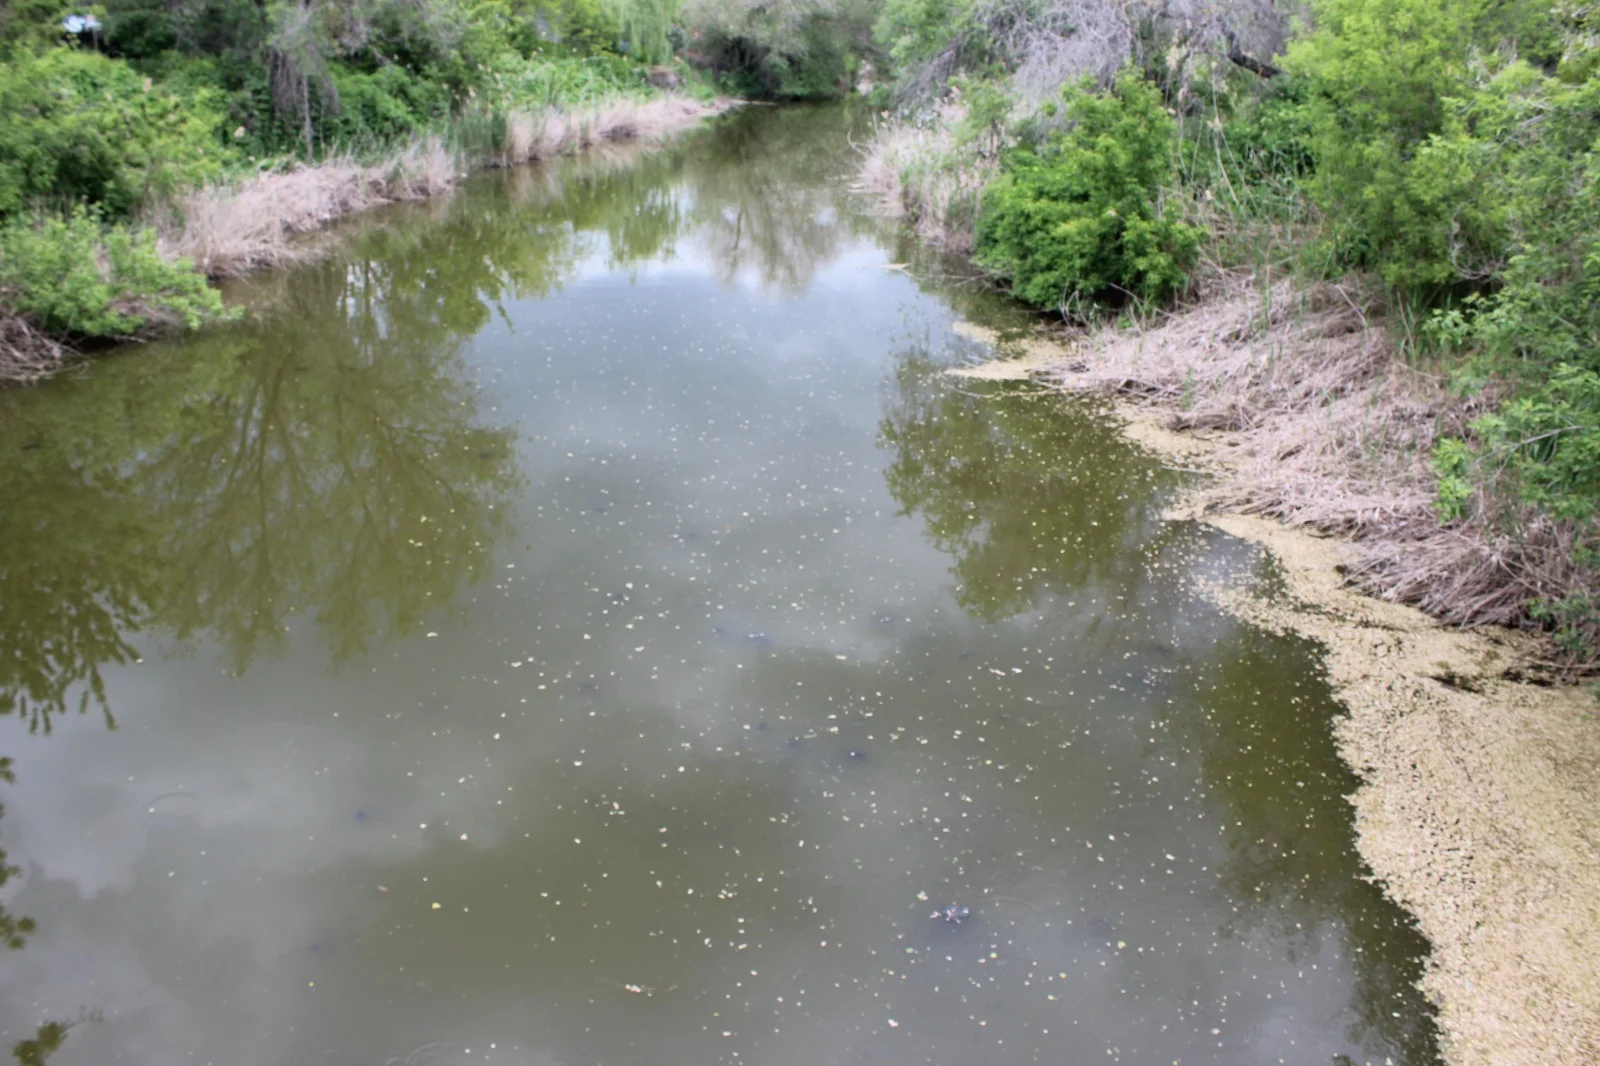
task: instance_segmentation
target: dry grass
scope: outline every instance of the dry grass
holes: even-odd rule
[[[165,254],[190,258],[199,270],[212,277],[233,276],[263,267],[287,265],[307,258],[308,249],[294,240],[339,218],[385,203],[428,198],[449,190],[459,179],[463,168],[437,136],[416,141],[381,163],[366,165],[341,157],[313,166],[296,165],[288,169],[262,174],[232,185],[208,187],[180,198],[168,214],[176,220],[163,228],[162,249]]]
[[[623,101],[575,113],[551,111],[541,113],[521,112],[511,115],[507,120],[500,161],[503,165],[518,165],[575,153],[604,143],[636,140],[659,141],[727,109],[730,101],[704,104],[686,97],[670,95],[643,101]]]
[[[1499,398],[1491,393],[1468,399],[1448,389],[1442,376],[1399,359],[1376,294],[1351,285],[1282,283],[1257,288],[1235,280],[1231,291],[1141,328],[1104,327],[1072,347],[1051,377],[1063,389],[1122,396],[1156,408],[1169,429],[1216,436],[1225,457],[1200,499],[1209,510],[1261,515],[1355,541],[1360,553],[1348,576],[1356,587],[1387,600],[1415,605],[1450,624],[1529,626],[1531,603],[1600,590],[1600,574],[1575,562],[1576,528],[1535,514],[1492,511],[1485,501],[1467,521],[1443,524],[1433,506],[1436,486],[1430,456],[1439,438],[1466,434],[1471,421]],[[1555,655],[1553,665],[1579,672],[1597,665]]]
[[[378,164],[363,164],[348,156],[311,166],[297,165],[232,184],[206,188],[178,199],[164,214],[162,246],[165,255],[189,258],[210,277],[234,276],[265,267],[287,266],[316,255],[316,247],[298,239],[344,217],[382,204],[431,198],[454,188],[469,166],[436,135],[416,141]],[[661,139],[729,107],[729,101],[706,105],[676,95],[642,101],[624,101],[578,113],[517,114],[509,118],[498,164],[518,164],[569,154],[606,142]]]
[[[863,148],[858,185],[876,199],[886,216],[906,219],[921,240],[956,253],[970,253],[975,245],[977,208],[982,189],[998,172],[998,160],[978,154],[972,147],[957,147],[954,130],[964,115],[959,106],[947,102],[923,124],[894,124],[881,127],[872,141]]]
[[[25,317],[3,308],[4,293],[0,291],[0,382],[8,385],[34,383],[51,375],[64,366],[72,353],[63,345],[40,331]]]

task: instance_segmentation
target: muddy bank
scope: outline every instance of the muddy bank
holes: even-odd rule
[[[1284,592],[1269,599],[1235,586],[1206,590],[1229,610],[1261,626],[1314,638],[1325,647],[1328,677],[1350,714],[1337,728],[1341,752],[1363,781],[1352,799],[1361,854],[1386,890],[1413,914],[1434,947],[1422,986],[1439,1010],[1446,1060],[1454,1066],[1589,1066],[1600,1061],[1600,720],[1600,704],[1582,687],[1531,683],[1522,677],[1541,650],[1534,637],[1495,627],[1451,630],[1417,609],[1364,594],[1350,586],[1348,573],[1364,552],[1347,540],[1287,527],[1276,517],[1240,514],[1215,487],[1237,481],[1252,458],[1235,433],[1212,426],[1199,435],[1172,429],[1181,396],[1138,405],[1120,401],[1129,437],[1210,478],[1172,517],[1199,519],[1265,548],[1283,564]],[[1083,352],[1033,338],[1006,359],[953,372],[972,377],[1060,376],[1089,369]]]

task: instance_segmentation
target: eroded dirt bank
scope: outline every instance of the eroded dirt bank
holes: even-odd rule
[[[1600,705],[1583,687],[1530,683],[1519,678],[1540,649],[1528,636],[1499,628],[1451,629],[1412,607],[1352,590],[1347,573],[1362,564],[1367,551],[1343,539],[1287,527],[1276,517],[1240,514],[1250,497],[1237,489],[1241,479],[1260,480],[1260,456],[1239,441],[1240,432],[1210,427],[1204,437],[1173,429],[1186,423],[1182,396],[1153,391],[1137,404],[1119,400],[1129,437],[1170,457],[1176,464],[1213,475],[1173,517],[1199,519],[1266,548],[1282,563],[1286,593],[1267,600],[1242,587],[1209,589],[1226,608],[1261,626],[1314,638],[1325,647],[1328,677],[1350,712],[1337,729],[1342,753],[1363,781],[1353,798],[1360,849],[1374,876],[1413,914],[1433,947],[1422,986],[1438,1007],[1446,1060],[1454,1066],[1593,1066],[1600,1061],[1600,720]],[[974,377],[1036,377],[1058,381],[1076,374],[1118,384],[1115,357],[1034,339],[1017,346],[1016,357],[953,372]]]

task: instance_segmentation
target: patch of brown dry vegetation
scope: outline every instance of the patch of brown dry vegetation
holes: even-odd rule
[[[1285,282],[1259,289],[1250,286],[1176,313],[1145,329],[1102,329],[1081,339],[1048,378],[1064,389],[1118,396],[1158,412],[1168,429],[1215,435],[1229,456],[1223,472],[1200,491],[1205,509],[1278,518],[1286,524],[1349,537],[1359,545],[1348,572],[1356,587],[1386,600],[1416,605],[1449,625],[1530,625],[1530,605],[1600,588],[1600,574],[1577,563],[1574,528],[1528,511],[1508,521],[1504,508],[1478,507],[1466,522],[1442,523],[1434,507],[1433,448],[1442,437],[1466,435],[1470,422],[1500,399],[1491,391],[1470,398],[1448,388],[1443,375],[1400,359],[1375,295],[1352,286],[1323,283],[1304,288]],[[1593,665],[1557,656],[1561,668],[1581,672]]]
[[[436,135],[413,142],[378,164],[363,164],[348,156],[262,174],[237,183],[209,187],[179,198],[166,213],[161,249],[171,257],[186,257],[210,277],[235,276],[265,267],[286,266],[316,256],[317,247],[300,239],[346,217],[383,204],[432,198],[453,189],[474,162],[460,158]],[[579,113],[518,114],[509,119],[500,157],[490,162],[503,165],[524,163],[582,151],[604,143],[661,140],[731,106],[731,100],[707,104],[672,95],[641,101],[624,101]]]
[[[348,157],[261,174],[236,184],[207,187],[177,199],[161,241],[164,254],[191,259],[199,270],[212,277],[234,276],[264,267],[284,266],[304,260],[313,251],[295,240],[338,219],[382,204],[437,196],[453,187],[464,170],[439,137],[429,137],[409,145],[381,164],[363,165]]]
[[[707,105],[683,96],[670,95],[643,101],[625,101],[575,113],[555,111],[514,113],[507,120],[500,162],[505,165],[516,165],[571,154],[609,142],[661,140],[731,108],[733,101],[721,99]]]
[[[0,290],[0,384],[31,384],[51,375],[65,365],[72,352],[63,345],[39,330],[25,317],[4,308],[4,292]]]
[[[921,241],[958,254],[970,253],[974,248],[976,209],[983,187],[998,174],[998,160],[957,146],[954,132],[965,114],[958,104],[947,101],[921,125],[892,124],[881,127],[863,149],[858,175],[858,186],[876,200],[884,216],[906,220]]]

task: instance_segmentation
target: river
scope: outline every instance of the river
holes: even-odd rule
[[[1161,518],[1182,476],[1124,439],[1103,412],[1014,383],[958,380],[941,371],[988,354],[953,324],[1018,327],[1017,311],[873,217],[850,186],[861,117],[839,108],[747,108],[662,150],[481,175],[450,199],[362,216],[319,263],[233,285],[239,323],[103,359],[45,387],[0,394],[0,754],[10,759],[0,822],[0,1037],[22,1063],[268,1066],[1004,1064],[1435,1064],[1435,1021],[1415,985],[1427,945],[1363,873],[1331,726],[1338,714],[1315,645],[1253,628],[1212,606],[1208,581],[1275,581],[1272,560],[1210,528]]]

